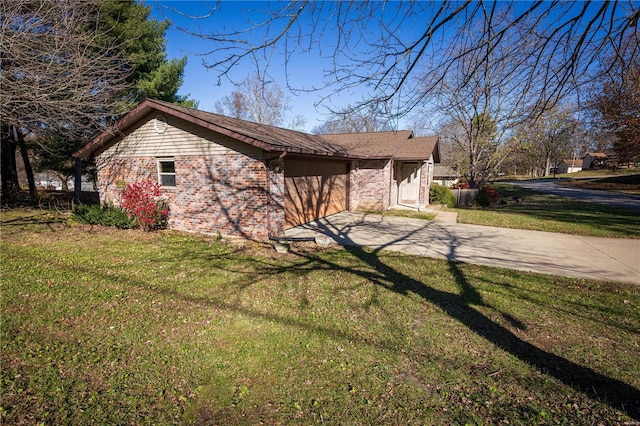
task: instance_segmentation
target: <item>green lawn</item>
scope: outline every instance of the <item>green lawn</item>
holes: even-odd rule
[[[2,424],[408,424],[623,424],[640,420],[640,287],[636,286],[546,276],[359,249],[334,247],[320,250],[311,245],[294,244],[292,254],[278,254],[267,245],[251,242],[219,242],[214,238],[166,231],[151,234],[75,225],[55,216],[37,211],[2,213],[1,235],[2,297],[1,358]]]
[[[544,194],[508,184],[495,184],[503,201],[508,204],[481,208],[466,208],[454,209],[459,213],[458,222],[463,223],[510,228],[523,229],[603,237],[632,238],[640,238],[640,214],[636,211],[616,208],[577,201],[549,194]],[[523,202],[515,202],[515,198],[520,198]]]

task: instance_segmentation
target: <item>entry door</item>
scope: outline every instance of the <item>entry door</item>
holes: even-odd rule
[[[420,184],[420,163],[401,163],[401,181],[399,191],[399,204],[410,205],[414,205],[418,204]]]

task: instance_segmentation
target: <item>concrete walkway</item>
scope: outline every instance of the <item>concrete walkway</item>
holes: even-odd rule
[[[402,252],[413,255],[447,259],[452,261],[484,265],[570,277],[640,284],[640,240],[590,237],[462,224],[455,223],[455,213],[443,212],[433,221],[350,212],[343,212],[312,223],[288,230],[285,235],[293,237],[326,235],[341,245],[354,245]]]

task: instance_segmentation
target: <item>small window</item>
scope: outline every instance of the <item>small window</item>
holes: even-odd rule
[[[161,186],[170,187],[176,187],[175,163],[173,158],[163,158],[158,160],[158,174],[159,182]]]

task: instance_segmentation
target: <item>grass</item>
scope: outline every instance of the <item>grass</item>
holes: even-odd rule
[[[433,220],[437,215],[436,213],[405,209],[392,209],[394,210],[374,211],[363,211],[363,213],[372,214],[376,214],[384,216],[404,217],[411,218],[427,220]]]
[[[571,179],[590,178],[600,178],[615,175],[619,175],[621,176],[629,174],[636,174],[640,173],[640,168],[618,168],[614,169],[608,168],[604,168],[598,169],[583,170],[572,173],[558,174],[541,177],[539,179],[548,179],[567,178]],[[521,175],[517,176],[506,176],[500,177],[499,181],[529,180],[535,177],[530,176],[526,176]]]
[[[632,174],[636,174],[640,173],[640,168],[618,168],[614,169],[608,168],[604,168],[600,169],[596,169],[584,170],[578,172],[572,173],[561,174],[551,175],[544,178],[568,178],[572,179],[589,178],[599,178],[611,176],[616,175],[622,176]]]
[[[294,243],[292,253],[280,255],[267,246],[251,242],[220,242],[212,238],[166,231],[149,234],[77,225],[55,215],[38,212],[3,212],[0,233],[2,276],[1,379],[2,397],[0,412],[3,424],[494,424],[622,424],[640,420],[640,328],[640,286],[553,277],[352,248],[318,248]]]
[[[508,204],[479,208],[466,208],[454,209],[459,213],[458,222],[463,223],[510,228],[565,233],[570,234],[603,237],[632,238],[640,238],[640,216],[637,211],[622,209],[577,201],[566,198],[548,194],[544,194],[508,184],[494,184],[500,194],[501,199]],[[513,201],[517,198],[522,199],[520,203]]]

